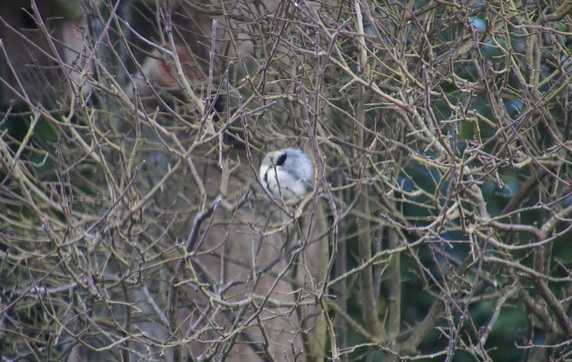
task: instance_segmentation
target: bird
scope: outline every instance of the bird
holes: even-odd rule
[[[274,199],[281,200],[287,205],[292,205],[301,201],[307,194],[313,190],[313,180],[314,174],[312,161],[301,149],[289,148],[268,152],[261,162],[259,174],[259,179],[262,185]]]

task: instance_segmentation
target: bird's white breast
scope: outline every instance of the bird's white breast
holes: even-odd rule
[[[267,186],[267,189],[273,197],[280,199],[281,197],[286,203],[298,200],[308,192],[307,182],[296,177],[291,174],[284,171],[279,167],[274,168],[270,167],[266,167],[260,175],[262,184]]]

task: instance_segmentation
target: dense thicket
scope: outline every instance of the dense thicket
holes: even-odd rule
[[[349,360],[543,361],[571,359],[572,229],[571,159],[572,5],[568,0],[540,1],[238,1],[29,2],[24,0],[0,4],[1,115],[0,164],[0,353],[8,360]],[[269,198],[258,184],[258,165],[265,152],[285,147],[302,148],[315,163],[315,191],[295,207]]]

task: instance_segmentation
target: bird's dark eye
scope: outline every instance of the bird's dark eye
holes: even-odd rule
[[[282,153],[277,160],[276,165],[279,166],[283,165],[287,157],[287,155],[286,153]]]

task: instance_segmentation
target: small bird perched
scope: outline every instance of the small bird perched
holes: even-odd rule
[[[290,148],[286,148],[276,151],[269,152],[263,159],[260,167],[259,176],[260,182],[273,198],[284,201],[285,204],[290,205],[297,203],[307,194],[313,190],[313,165],[308,156],[299,149]]]

